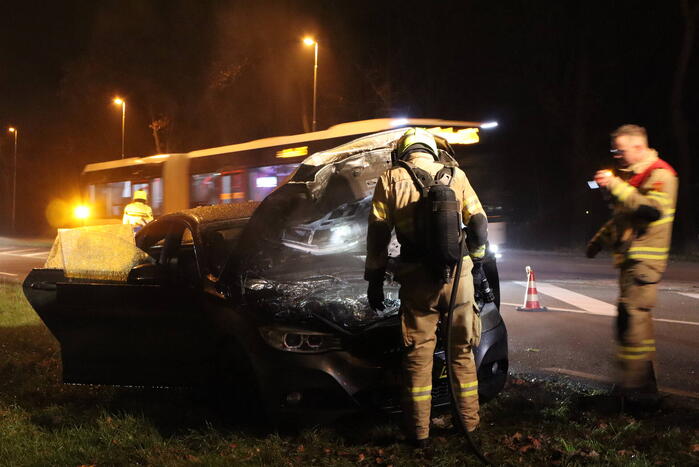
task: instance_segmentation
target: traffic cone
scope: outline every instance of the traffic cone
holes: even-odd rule
[[[526,266],[527,280],[527,289],[525,293],[524,305],[516,308],[519,311],[535,312],[542,311],[549,311],[546,307],[541,307],[539,300],[535,280],[535,275],[534,271],[530,266]]]

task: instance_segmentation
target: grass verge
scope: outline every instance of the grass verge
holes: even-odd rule
[[[19,284],[0,282],[0,465],[25,466],[62,465],[70,466],[91,465],[292,465],[478,465],[463,438],[451,429],[448,416],[436,417],[432,445],[429,449],[414,451],[402,443],[397,420],[373,414],[358,416],[331,425],[284,433],[264,433],[249,427],[224,425],[207,404],[192,391],[60,385],[60,357],[58,344],[24,300]],[[522,375],[512,377],[502,395],[482,408],[483,451],[499,465],[699,465],[699,408],[694,402],[678,398],[666,399],[663,411],[650,415],[604,414],[578,408],[576,398],[595,390],[566,378],[546,380]]]

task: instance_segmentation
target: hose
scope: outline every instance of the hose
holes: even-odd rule
[[[447,369],[449,392],[451,397],[452,407],[452,416],[454,423],[464,434],[474,454],[486,465],[493,465],[479,449],[468,431],[464,425],[459,412],[459,407],[457,394],[454,390],[454,383],[455,379],[452,366],[451,351],[453,314],[458,290],[463,262],[465,234],[460,243],[460,251],[450,298],[449,306],[447,314],[447,319],[446,332],[447,336],[446,341],[445,356]]]

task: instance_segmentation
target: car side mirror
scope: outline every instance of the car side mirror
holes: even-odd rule
[[[152,263],[146,263],[144,264],[140,264],[131,269],[126,282],[133,284],[148,285],[162,285],[168,282],[168,277],[166,269],[162,264]]]

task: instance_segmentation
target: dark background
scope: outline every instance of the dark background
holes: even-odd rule
[[[697,167],[695,155],[699,120],[698,67],[692,27],[698,18],[696,0],[575,2],[547,1],[464,1],[456,2],[370,1],[331,1],[77,0],[56,2],[25,1],[4,5],[0,26],[0,232],[9,233],[13,141],[5,129],[10,124],[19,127],[17,232],[36,235],[50,233],[43,214],[49,201],[79,196],[79,173],[85,164],[121,157],[121,111],[111,101],[116,94],[127,99],[126,157],[158,153],[150,124],[158,120],[168,122],[159,132],[160,152],[178,152],[310,130],[313,52],[299,41],[307,33],[319,40],[318,129],[347,121],[383,117],[420,117],[499,122],[500,126],[486,135],[478,168],[469,174],[485,203],[506,205],[512,245],[547,247],[580,246],[609,213],[598,193],[585,185],[597,168],[609,167],[609,133],[624,122],[646,126],[652,146],[680,172],[684,198],[679,202],[674,246],[697,250]]]

